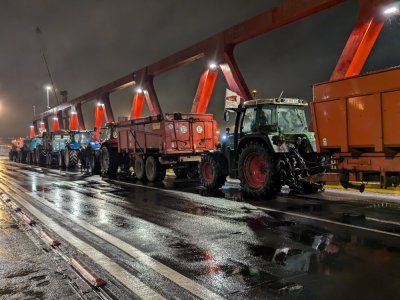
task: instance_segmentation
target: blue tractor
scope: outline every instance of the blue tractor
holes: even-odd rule
[[[39,162],[42,164],[50,166],[50,165],[68,168],[73,168],[78,165],[79,161],[80,161],[82,165],[86,165],[86,156],[82,155],[86,150],[94,149],[93,153],[100,148],[100,144],[93,141],[93,130],[81,130],[79,131],[59,131],[50,133],[50,135],[44,135],[42,145],[39,149]],[[93,159],[90,163],[94,163],[94,154]]]

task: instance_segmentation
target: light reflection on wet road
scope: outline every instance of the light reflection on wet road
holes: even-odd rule
[[[205,195],[196,181],[184,182],[168,178],[162,185],[128,186],[105,181],[97,176],[87,176],[77,173],[63,174],[56,170],[48,170],[37,167],[23,167],[1,160],[1,174],[14,180],[26,189],[33,192],[62,209],[132,245],[161,262],[219,294],[230,299],[263,299],[276,296],[309,299],[344,298],[394,298],[400,296],[400,277],[396,274],[400,267],[400,238],[295,217],[276,212],[265,212],[254,206],[262,206],[395,233],[400,233],[400,226],[370,221],[365,216],[399,222],[399,207],[395,204],[383,206],[366,200],[348,201],[341,200],[339,196],[327,194],[316,199],[298,198],[283,195],[267,201],[250,202],[243,198],[236,189],[226,189],[223,195]],[[114,251],[110,248],[104,247],[104,251]]]

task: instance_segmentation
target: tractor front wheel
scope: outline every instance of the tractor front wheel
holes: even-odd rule
[[[252,144],[248,144],[242,151],[239,157],[238,164],[238,175],[243,189],[247,194],[255,196],[271,195],[276,194],[277,190],[274,184],[274,169],[271,157],[267,149],[263,145],[256,143]]]
[[[202,183],[206,188],[210,190],[214,190],[218,189],[222,187],[226,180],[227,174],[228,173],[227,166],[226,158],[224,157],[222,153],[215,152],[213,153],[209,153],[202,156],[199,168],[200,172],[200,179]]]
[[[105,146],[103,146],[100,151],[100,162],[101,174],[107,175],[111,177],[115,177],[117,173],[119,164],[119,158],[117,150],[118,149],[108,148]]]

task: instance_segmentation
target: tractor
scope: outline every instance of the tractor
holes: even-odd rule
[[[95,159],[94,153],[100,149],[100,144],[94,141],[94,130],[81,130],[79,131],[69,131],[69,139],[62,150],[61,149],[58,162],[60,167],[72,168],[76,166],[79,160],[83,166],[87,165],[87,160],[89,156],[84,154],[91,148],[94,151],[91,151],[90,159],[89,164],[92,171],[99,169],[98,160]]]
[[[224,113],[224,119],[228,122],[230,113],[236,113],[235,123],[233,133],[227,128],[226,133],[222,135],[222,142],[217,150],[203,154],[199,168],[201,181],[207,189],[219,189],[224,185],[227,176],[233,179],[239,179],[243,191],[250,196],[260,196],[273,195],[279,192],[284,185],[290,186],[291,191],[307,193],[317,192],[323,186],[322,182],[312,182],[306,178],[313,174],[324,172],[326,163],[326,157],[316,153],[316,147],[314,133],[308,130],[305,108],[309,105],[303,99],[285,98],[265,99],[251,100],[243,103],[234,108],[227,108]]]
[[[39,148],[39,163],[47,165],[55,165],[61,167],[72,168],[76,166],[80,160],[83,165],[86,165],[85,156],[81,155],[83,150],[87,150],[89,143],[94,150],[98,150],[100,146],[98,142],[93,142],[93,131],[87,130],[81,131],[61,131],[53,132],[49,135],[45,134],[43,136],[43,144],[41,148]]]
[[[122,163],[123,156],[118,152],[118,133],[117,129],[119,124],[114,122],[106,123],[106,127],[101,129],[100,135],[100,139],[101,147],[98,152],[99,152],[99,159],[100,163],[101,175],[104,176],[115,177],[117,173],[119,165]]]
[[[35,164],[39,163],[39,150],[38,150],[42,144],[42,138],[37,136],[24,143],[25,145],[26,143],[25,151],[26,149],[26,163],[31,164]]]
[[[18,138],[20,139],[15,139],[11,141],[11,148],[9,152],[9,159],[12,161],[17,162],[21,162],[22,156],[22,150],[24,146],[24,139],[22,138]]]

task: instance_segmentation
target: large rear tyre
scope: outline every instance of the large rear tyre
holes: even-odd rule
[[[238,173],[242,188],[247,194],[255,196],[272,195],[277,194],[277,189],[274,182],[274,166],[270,155],[267,149],[263,145],[256,143],[250,144],[244,147],[239,157],[238,164]]]
[[[225,182],[228,172],[227,167],[227,163],[226,159],[223,154],[218,152],[208,153],[202,156],[199,168],[200,172],[200,179],[202,183],[207,189],[211,190],[215,190],[221,188]]]
[[[101,173],[110,177],[115,177],[117,173],[119,164],[119,158],[118,154],[117,149],[113,149],[103,146],[100,150],[100,163]]]
[[[94,151],[93,155],[92,168],[92,175],[100,175],[101,173],[100,156],[100,152],[98,151]]]
[[[146,180],[145,163],[145,162],[143,158],[144,157],[138,156],[135,160],[134,166],[135,176],[140,180]]]
[[[157,158],[153,156],[149,156],[146,160],[145,167],[146,176],[147,178],[150,182],[161,181],[165,178],[166,173],[166,169],[165,166],[161,165]]]
[[[67,168],[71,168],[75,167],[78,163],[78,152],[75,150],[71,150],[67,148],[64,151],[64,157],[65,167]]]
[[[47,161],[47,154],[45,150],[43,148],[41,151],[40,149],[39,156],[39,164],[42,165],[46,165]]]

